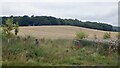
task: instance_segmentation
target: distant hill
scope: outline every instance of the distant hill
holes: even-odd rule
[[[113,25],[113,30],[119,32],[120,32],[120,27],[114,26]]]
[[[77,19],[63,19],[50,16],[32,16],[30,17],[26,15],[22,16],[16,16],[4,17],[6,16],[2,17],[2,24],[5,24],[5,21],[9,18],[13,18],[14,22],[19,22],[19,25],[22,26],[37,26],[52,25],[66,25],[75,26],[88,28],[100,30],[109,31],[116,31],[114,30],[112,25],[103,23],[93,22],[89,21],[83,22]]]

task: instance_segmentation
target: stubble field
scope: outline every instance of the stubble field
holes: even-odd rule
[[[98,39],[102,39],[105,32],[110,32],[108,31],[104,31],[91,29],[79,27],[71,26],[28,26],[26,27],[19,27],[19,31],[18,35],[23,36],[28,36],[28,35],[32,36],[36,38],[40,38],[53,39],[74,39],[76,35],[76,33],[82,31],[86,33],[87,35],[88,33],[88,39],[94,39],[94,37],[95,33]],[[113,39],[117,39],[117,32],[111,32],[111,38]]]

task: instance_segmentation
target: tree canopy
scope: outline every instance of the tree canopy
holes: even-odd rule
[[[82,27],[94,29],[102,30],[109,31],[113,31],[113,26],[108,24],[95,22],[91,22],[89,21],[83,22],[77,19],[63,19],[50,16],[35,16],[33,15],[30,17],[26,15],[22,16],[16,16],[4,17],[6,16],[2,17],[2,24],[3,24],[7,23],[5,21],[10,18],[14,18],[13,19],[14,24],[16,22],[18,22],[19,26],[35,26],[50,25],[68,25]]]

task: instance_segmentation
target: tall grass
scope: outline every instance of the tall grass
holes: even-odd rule
[[[39,45],[37,45],[34,43],[34,39],[36,39],[31,37],[26,37],[26,41],[24,43],[24,37],[20,37],[19,38],[15,38],[13,41],[12,39],[12,43],[7,43],[7,40],[3,38],[3,56],[2,54],[3,60],[3,65],[24,66],[37,66],[35,65],[45,66],[62,65],[60,66],[65,65],[97,65],[117,65],[117,53],[115,52],[111,53],[111,55],[106,56],[106,54],[104,54],[103,55],[101,50],[104,48],[100,48],[104,44],[100,44],[88,41],[81,41],[82,45],[83,45],[80,49],[76,49],[76,45],[74,45],[73,40],[60,39],[54,40],[48,39],[44,39],[44,42],[43,39],[39,39]],[[104,53],[104,50],[103,52]]]

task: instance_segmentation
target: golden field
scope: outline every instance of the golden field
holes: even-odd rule
[[[36,38],[40,38],[53,39],[74,39],[76,35],[77,32],[82,31],[86,33],[87,35],[88,33],[88,39],[94,39],[95,33],[97,37],[97,38],[102,39],[105,32],[110,32],[108,31],[104,31],[92,29],[85,28],[81,27],[71,26],[27,26],[23,27],[19,27],[19,31],[18,35],[21,36],[31,36]],[[111,37],[112,39],[116,39],[117,37],[117,32],[111,32]]]

